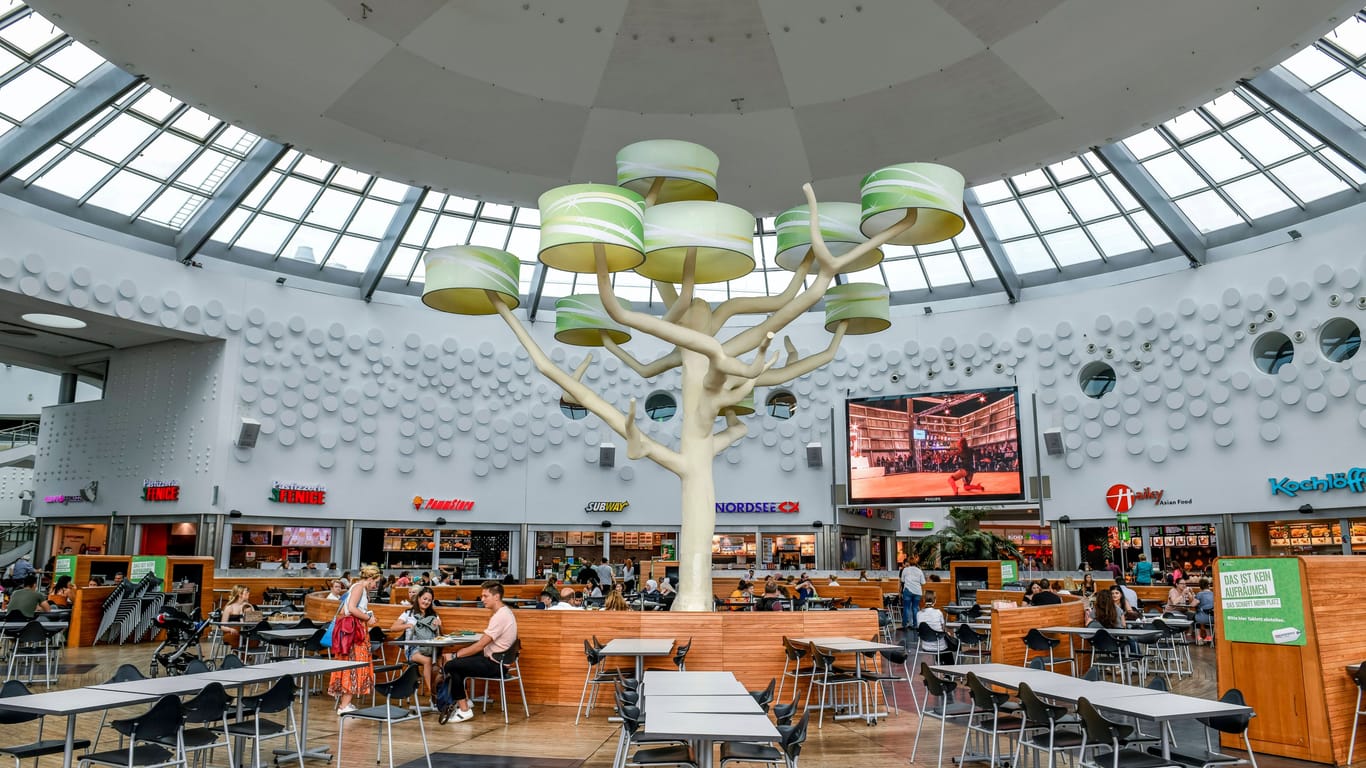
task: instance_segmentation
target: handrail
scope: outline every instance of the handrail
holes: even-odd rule
[[[0,450],[11,448],[21,445],[35,444],[38,440],[39,422],[30,422],[20,425],[0,430]]]

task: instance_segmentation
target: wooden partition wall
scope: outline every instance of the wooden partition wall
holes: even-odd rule
[[[68,633],[68,645],[83,647],[93,645],[103,613],[102,607],[104,600],[116,589],[112,587],[80,587],[75,590],[75,595],[72,605],[72,611]]]
[[[521,666],[529,702],[573,706],[579,701],[587,665],[583,641],[595,636],[604,642],[617,637],[672,638],[679,644],[693,642],[687,658],[688,671],[730,670],[750,689],[764,688],[770,679],[781,676],[784,660],[782,638],[845,636],[870,638],[878,632],[877,612],[870,610],[766,612],[653,612],[553,611],[522,609],[514,611],[523,650]],[[444,631],[483,630],[491,613],[482,608],[439,608]],[[337,604],[319,593],[307,597],[306,612],[314,621],[325,622],[334,616]],[[400,606],[371,604],[380,626],[388,628],[403,610]],[[666,658],[650,658],[646,666],[672,666]]]
[[[1305,621],[1306,644],[1302,646],[1231,642],[1220,635],[1216,647],[1220,695],[1231,687],[1239,688],[1258,715],[1250,721],[1249,736],[1257,752],[1343,766],[1346,762],[1355,711],[1357,688],[1345,667],[1366,660],[1366,612],[1359,610],[1363,561],[1356,557],[1334,556],[1298,556]],[[1216,623],[1222,599],[1219,571],[1222,562],[1240,558],[1218,558],[1215,569]],[[1366,747],[1366,727],[1358,737],[1358,754]],[[1225,736],[1225,745],[1236,749],[1242,744]]]
[[[1063,604],[1048,606],[1038,606],[1020,605],[1015,608],[993,611],[991,615],[992,662],[1016,665],[1022,664],[1025,656],[1025,645],[1022,638],[1032,629],[1053,626],[1085,626],[1085,602],[1079,595],[1062,595]],[[1001,595],[1023,595],[1019,592],[1001,591]]]

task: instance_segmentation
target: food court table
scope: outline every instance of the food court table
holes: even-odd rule
[[[729,672],[713,671],[688,672],[684,671],[650,671],[645,673],[642,679],[642,696],[722,695],[748,695],[748,690]]]
[[[647,713],[686,713],[709,714],[764,714],[763,708],[748,692],[744,694],[714,695],[660,695],[643,697],[643,711]]]
[[[713,745],[719,741],[778,741],[781,737],[776,728],[766,715],[683,713],[657,710],[653,715],[647,711],[644,717],[643,731],[645,736],[652,739],[677,739],[693,742],[696,746],[699,768],[710,768],[713,762],[712,755]]]
[[[637,681],[643,678],[644,656],[667,656],[672,652],[675,640],[671,638],[617,638],[606,643],[598,652],[602,657],[635,657],[635,674]]]
[[[322,746],[312,750],[308,749],[308,733],[310,688],[312,675],[325,674],[366,666],[367,662],[334,659],[312,658],[299,658],[268,663],[229,671],[235,672],[251,669],[274,672],[275,677],[289,675],[302,677],[301,699],[302,703],[298,739],[302,749],[302,754],[288,749],[274,749],[277,764],[283,759],[293,759],[298,757],[331,761],[332,757],[328,747]]]
[[[69,690],[49,692],[0,699],[0,708],[42,715],[65,716],[67,720],[63,761],[64,768],[71,768],[73,761],[76,715],[152,702],[160,698],[159,694],[143,693],[130,693],[89,688],[76,691]]]
[[[1154,722],[1159,725],[1161,753],[1163,760],[1170,760],[1170,743],[1168,731],[1164,724],[1173,721],[1253,712],[1250,707],[1104,681],[1090,681],[1048,671],[993,663],[989,664],[943,665],[930,667],[935,672],[953,677],[964,677],[971,672],[983,682],[1016,691],[1023,682],[1041,697],[1072,704],[1084,697],[1100,710]]]
[[[813,638],[794,638],[792,642],[799,645],[803,644],[812,645],[823,651],[834,653],[855,653],[855,676],[862,679],[863,667],[863,659],[866,654],[884,651],[904,651],[903,646],[847,637],[815,637]],[[841,715],[837,712],[834,716],[835,720],[848,719],[865,719],[869,725],[875,725],[877,718],[889,716],[886,710],[877,710],[875,694],[872,711],[865,709],[861,694],[858,712]]]

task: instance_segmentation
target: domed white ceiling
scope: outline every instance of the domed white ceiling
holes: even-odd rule
[[[721,156],[721,199],[765,215],[800,202],[800,183],[814,179],[823,199],[855,199],[861,175],[887,163],[934,159],[957,167],[976,183],[1129,135],[1148,123],[1208,100],[1236,80],[1282,59],[1356,10],[1360,1],[1306,0],[1254,4],[1245,0],[854,0],[848,3],[810,0],[364,0],[130,0],[114,3],[79,0],[33,0],[33,6],[105,57],[185,100],[255,132],[362,170],[473,197],[532,206],[543,190],[570,181],[614,181],[615,150],[643,138],[682,138],[708,145]]]

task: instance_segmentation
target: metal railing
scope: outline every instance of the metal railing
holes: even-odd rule
[[[0,553],[8,552],[23,545],[36,541],[38,530],[37,521],[30,519],[21,521],[0,524]]]
[[[34,444],[38,441],[39,422],[31,422],[0,430],[0,451],[24,445]]]

